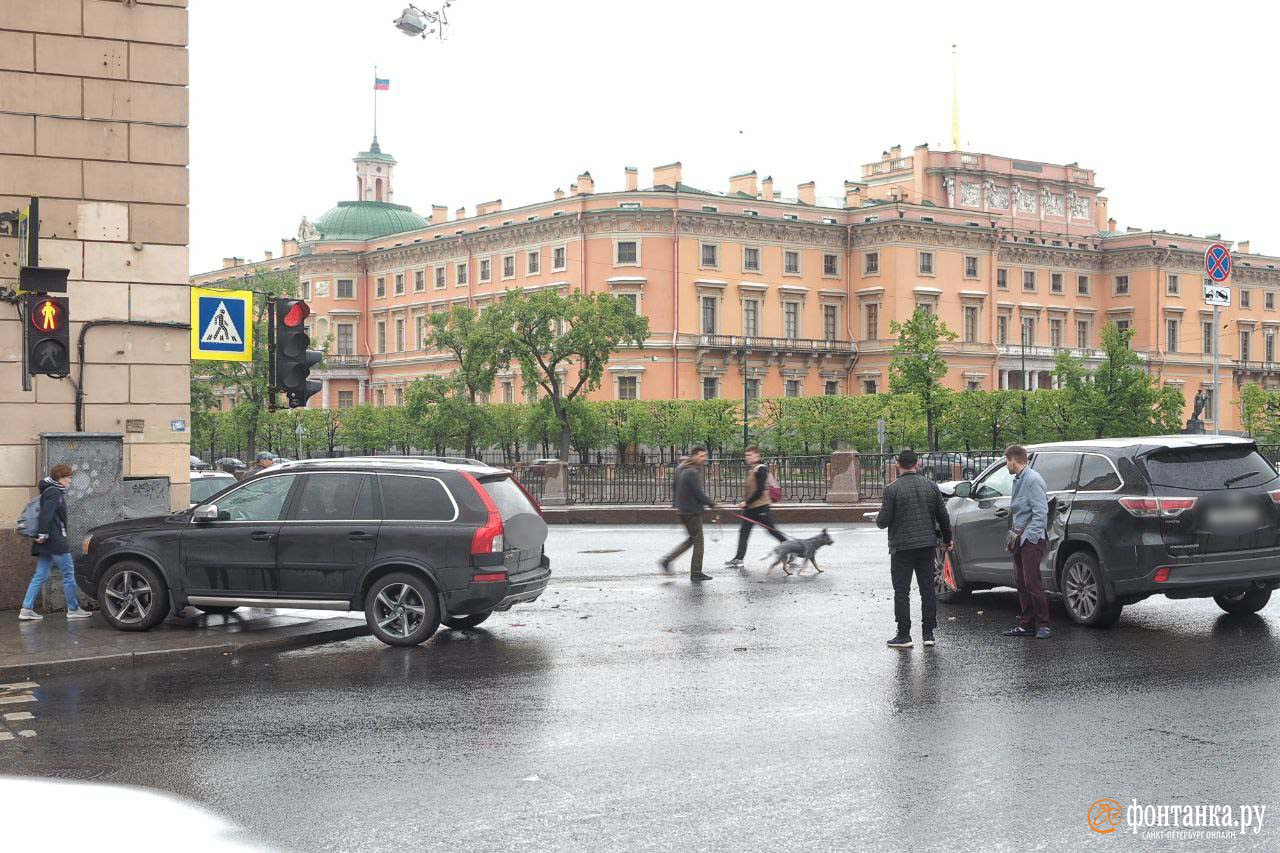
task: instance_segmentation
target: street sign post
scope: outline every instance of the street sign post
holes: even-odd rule
[[[1214,434],[1220,434],[1219,408],[1220,308],[1224,306],[1230,307],[1231,297],[1230,288],[1222,284],[1229,279],[1232,268],[1232,259],[1226,246],[1220,243],[1214,243],[1205,250],[1204,261],[1205,272],[1212,284],[1205,284],[1205,302],[1213,307],[1213,365],[1212,388],[1212,414],[1214,422]]]
[[[253,291],[192,288],[191,293],[191,360],[253,361]]]

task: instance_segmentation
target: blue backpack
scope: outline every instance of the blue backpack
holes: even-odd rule
[[[33,538],[38,537],[38,530],[41,500],[41,496],[36,496],[24,508],[17,521],[17,532],[24,537]]]

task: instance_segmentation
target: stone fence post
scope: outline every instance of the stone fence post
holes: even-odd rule
[[[831,483],[827,496],[827,502],[833,504],[854,504],[860,500],[860,470],[859,453],[855,450],[840,450],[834,452],[831,459]]]
[[[568,467],[565,463],[558,461],[546,463],[544,470],[545,477],[543,495],[540,503],[546,506],[565,506],[570,504],[570,496],[568,476]]]

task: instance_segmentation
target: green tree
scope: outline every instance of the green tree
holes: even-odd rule
[[[483,407],[486,423],[490,431],[489,435],[493,443],[500,447],[507,463],[519,461],[521,444],[526,434],[526,424],[529,414],[529,407],[524,404],[495,404]]]
[[[647,402],[636,400],[613,400],[592,404],[598,407],[605,424],[605,440],[615,451],[620,462],[629,448],[637,448],[652,439],[653,423],[650,406]]]
[[[1067,391],[1070,403],[1080,414],[1087,429],[1087,435],[1093,438],[1148,435],[1169,430],[1169,421],[1181,418],[1182,400],[1179,392],[1177,401],[1159,385],[1130,346],[1134,330],[1121,330],[1110,322],[1102,330],[1103,362],[1091,372],[1078,360],[1065,353],[1059,355],[1057,365],[1060,386]]]
[[[457,413],[462,419],[463,447],[467,455],[474,455],[476,435],[483,430],[482,411],[477,405],[480,397],[492,392],[497,373],[510,363],[512,342],[505,304],[500,303],[481,312],[462,306],[455,306],[451,310],[430,315],[430,343],[435,349],[449,353],[457,364],[454,377],[470,405],[467,409],[458,408]]]
[[[947,362],[942,353],[942,342],[954,341],[959,335],[950,331],[939,317],[919,307],[905,324],[895,321],[890,324],[891,334],[897,335],[898,341],[892,350],[893,357],[890,363],[890,387],[893,394],[913,393],[918,399],[925,417],[925,438],[930,450],[938,450],[936,425],[947,408],[952,392],[941,383],[947,372]]]
[[[368,403],[341,409],[341,426],[338,433],[340,439],[346,447],[366,454],[380,449],[383,445],[384,434],[383,427],[384,418],[380,415],[378,409]]]
[[[970,450],[977,449],[999,449],[1009,444],[1020,413],[1020,399],[1017,391],[984,391],[970,390],[953,395],[951,403],[943,419],[940,429],[949,448]]]
[[[741,435],[740,406],[736,401],[723,399],[691,401],[695,424],[695,438],[697,443],[705,444],[708,448],[719,451],[731,446]]]
[[[560,459],[567,459],[571,443],[571,430],[568,402],[599,388],[607,362],[614,351],[627,344],[642,347],[649,334],[648,320],[637,314],[630,300],[608,294],[585,294],[578,291],[565,297],[549,289],[528,294],[511,290],[500,304],[510,323],[511,352],[520,362],[526,387],[542,387],[559,427]],[[569,368],[575,369],[576,375],[570,375]]]

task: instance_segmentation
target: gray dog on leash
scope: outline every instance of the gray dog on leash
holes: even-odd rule
[[[828,532],[824,527],[818,535],[804,539],[790,539],[776,546],[772,554],[772,560],[767,571],[771,571],[779,565],[787,575],[792,575],[788,567],[792,559],[798,559],[800,563],[797,574],[802,571],[806,562],[812,565],[819,573],[823,571],[816,562],[815,556],[819,548],[834,543]]]

